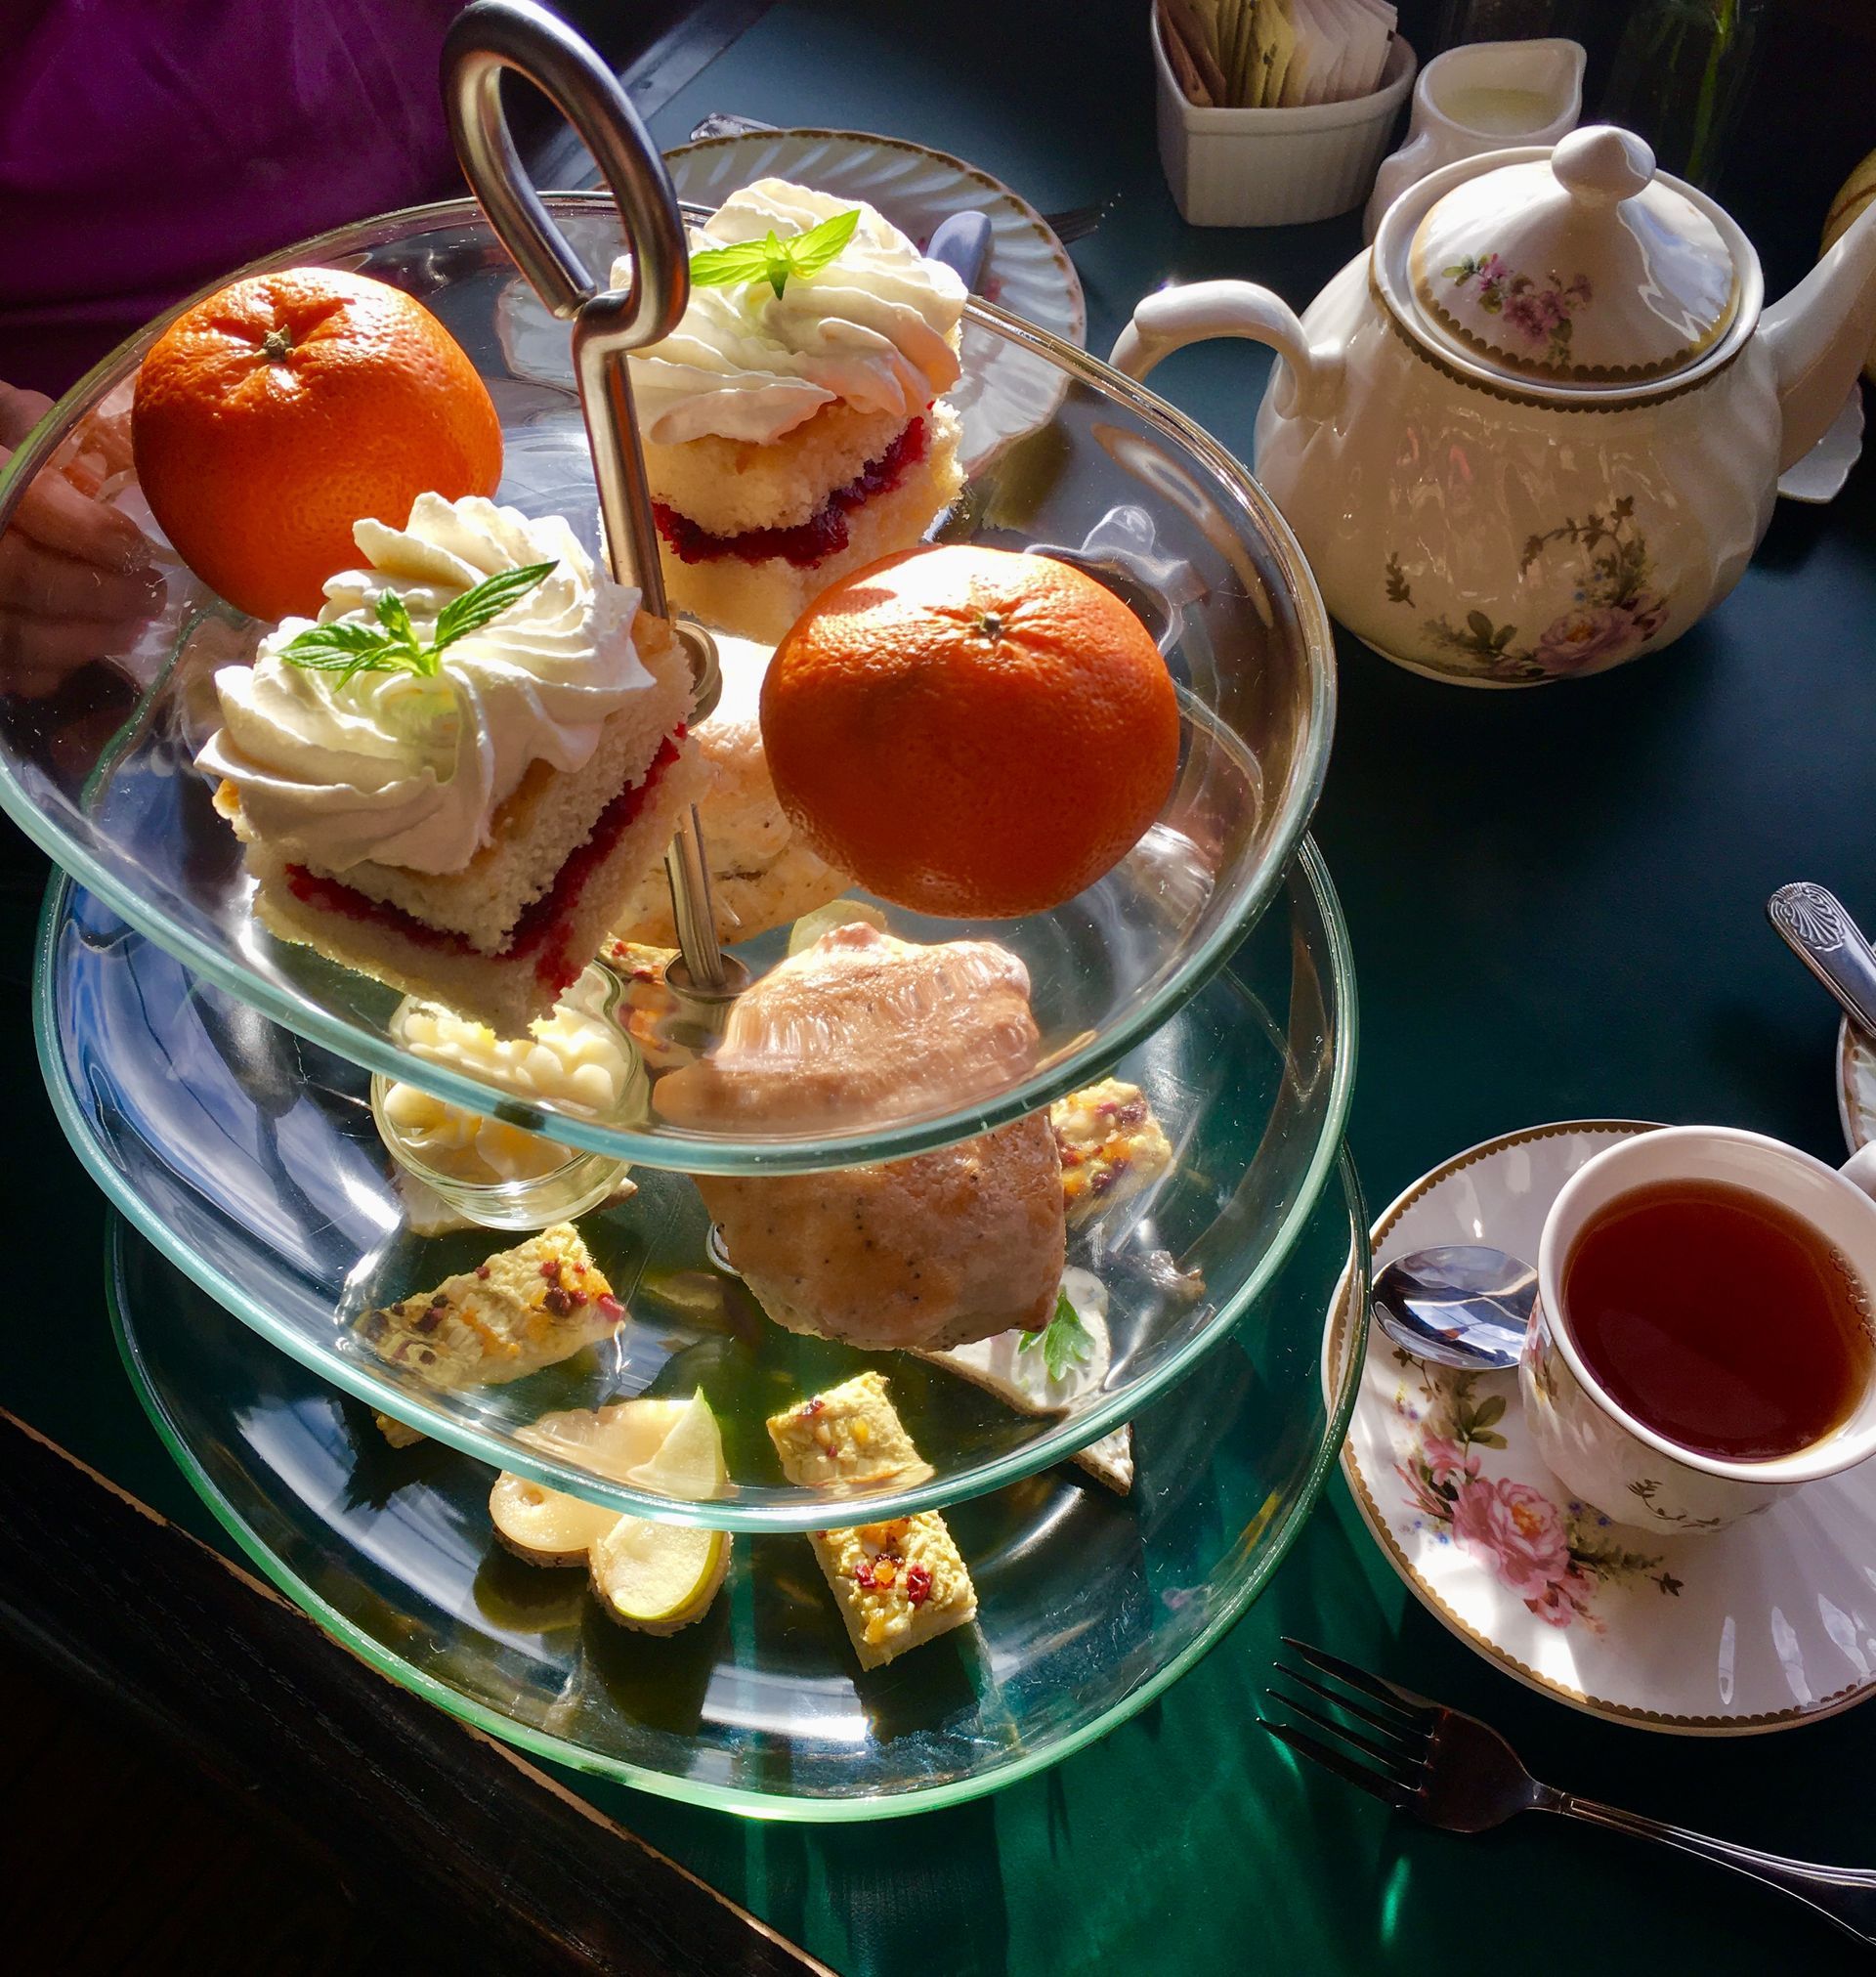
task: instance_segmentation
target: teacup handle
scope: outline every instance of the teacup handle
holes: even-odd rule
[[[1872,1198],[1876,1200],[1876,1141],[1858,1148],[1839,1169],[1840,1174]]]
[[[1187,345],[1225,336],[1263,342],[1277,351],[1287,366],[1278,383],[1276,409],[1287,416],[1298,413],[1313,421],[1329,416],[1341,395],[1344,363],[1339,347],[1312,345],[1300,318],[1276,293],[1258,284],[1236,279],[1216,279],[1165,288],[1143,297],[1108,358],[1114,368],[1141,380],[1166,357]]]

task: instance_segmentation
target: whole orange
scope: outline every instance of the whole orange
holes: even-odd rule
[[[132,436],[137,476],[156,519],[183,559],[224,598],[259,618],[317,613],[325,578],[358,564],[352,525],[367,517],[402,527],[418,493],[492,495],[503,458],[499,422],[489,393],[464,352],[429,310],[404,292],[361,275],[326,269],[294,269],[238,280],[177,317],[147,353],[135,386]]]
[[[767,763],[783,807],[814,850],[881,897],[931,915],[1002,919],[1053,907],[1092,883],[1134,844],[1163,807],[1177,766],[1179,720],[1174,688],[1152,636],[1120,599],[1084,572],[1048,557],[969,544],[903,551],[856,573],[823,592],[782,640],[766,674],[759,708]]]

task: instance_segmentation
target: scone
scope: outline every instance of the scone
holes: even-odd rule
[[[940,1348],[1047,1324],[1064,1266],[1066,1241],[1060,1160],[1045,1111],[960,1142],[901,1160],[785,1177],[695,1177],[730,1258],[769,1315],[786,1327],[873,1349]],[[1034,1067],[1038,1040],[1022,963],[995,943],[966,941],[916,946],[862,924],[838,927],[773,969],[738,1000],[714,1055],[669,1073],[655,1090],[655,1105],[676,1126],[814,1135],[818,1131],[957,1105],[1003,1090]]]
[[[809,849],[782,809],[768,772],[759,720],[759,694],[772,647],[727,634],[717,635],[723,688],[716,709],[692,730],[699,778],[698,810],[709,872],[717,935],[725,944],[746,940],[837,898],[851,881]],[[614,931],[625,940],[668,947],[676,942],[668,883],[661,870],[646,874]]]
[[[687,312],[670,337],[631,356],[634,393],[671,598],[707,621],[773,643],[829,581],[917,541],[961,490],[958,418],[940,397],[960,375],[958,352],[965,287],[951,269],[923,258],[914,243],[869,205],[837,199],[779,179],[764,179],[734,194],[692,238],[693,258],[774,235],[786,243],[857,212],[851,236],[811,272],[785,275],[781,293],[763,277],[707,283],[695,273]]]
[[[196,760],[219,783],[215,802],[242,839],[260,920],[278,935],[516,1036],[581,973],[642,875],[661,860],[693,777],[683,738],[693,691],[688,661],[663,623],[638,611],[638,596],[596,569],[561,518],[531,519],[475,496],[452,502],[421,494],[403,529],[363,520],[354,529],[362,566],[330,579],[319,622],[289,619],[263,641],[253,666],[223,667],[215,677],[222,723]],[[548,573],[477,627],[451,638],[469,596],[489,580],[544,566]],[[347,672],[343,639],[368,650],[402,628],[410,654]],[[317,628],[329,634],[318,657],[305,641]]]

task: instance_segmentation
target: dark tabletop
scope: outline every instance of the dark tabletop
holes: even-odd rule
[[[1735,1122],[1837,1158],[1830,1007],[1763,924],[1765,897],[1783,880],[1814,878],[1876,921],[1876,470],[1866,463],[1828,509],[1784,505],[1736,593],[1666,654],[1557,691],[1482,695],[1423,682],[1343,640],[1341,724],[1316,832],[1339,885],[1355,944],[1363,1032],[1351,1144],[1377,1205],[1449,1153],[1488,1135],[1548,1119],[1599,1115]],[[1170,1695],[1095,1747],[989,1800],[909,1821],[829,1830],[746,1823],[569,1777],[570,1784],[843,1972],[923,1977],[1096,1969],[1450,1972],[1530,1962],[1723,1973],[1862,1970],[1867,1956],[1774,1897],[1655,1849],[1533,1820],[1474,1841],[1422,1831],[1326,1777],[1301,1774],[1255,1727],[1256,1702],[1281,1632],[1316,1639],[1499,1723],[1542,1777],[1776,1852],[1876,1864],[1876,1814],[1861,1784],[1876,1764],[1876,1708],[1762,1739],[1680,1740],[1592,1720],[1530,1694],[1474,1657],[1411,1599],[1362,1531],[1339,1476],[1287,1564],[1236,1631]],[[1104,352],[1139,294],[1172,279],[1253,276],[1301,306],[1359,244],[1354,221],[1260,233],[1191,231],[1178,220],[1156,161],[1143,7],[785,0],[656,115],[654,134],[670,145],[708,109],[900,134],[971,158],[1047,209],[1122,193],[1106,224],[1074,251],[1089,298],[1090,347]],[[9,1258],[58,1257],[49,1310],[9,1311],[20,1346],[0,1358],[0,1401],[204,1536],[216,1534],[144,1422],[115,1362],[97,1280],[105,1216],[33,1082],[26,992],[33,900],[21,888],[3,906],[15,1148],[0,1223]],[[1180,355],[1154,384],[1247,456],[1265,361],[1256,347],[1230,343]],[[1819,215],[1784,198],[1776,145],[1765,143],[1726,191],[1766,252],[1773,292],[1810,255]]]

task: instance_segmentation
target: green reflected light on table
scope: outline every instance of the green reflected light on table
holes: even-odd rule
[[[1620,1115],[1740,1122],[1833,1154],[1832,1010],[1762,924],[1763,900],[1783,880],[1813,878],[1876,920],[1876,470],[1866,463],[1831,508],[1783,511],[1735,595],[1669,653],[1580,685],[1487,697],[1414,680],[1344,641],[1341,733],[1317,830],[1352,926],[1365,1035],[1351,1143],[1377,1205],[1446,1154],[1490,1133],[1552,1117]],[[1876,1820],[1855,1784],[1876,1768],[1876,1710],[1751,1741],[1669,1739],[1592,1721],[1531,1695],[1479,1661],[1414,1603],[1365,1535],[1339,1480],[1274,1583],[1229,1639],[1188,1679],[1103,1743],[990,1800],[881,1827],[808,1831],[694,1811],[559,1776],[850,1977],[1128,1972],[1427,1973],[1514,1967],[1533,1957],[1616,1971],[1857,1973],[1867,1956],[1786,1904],[1670,1855],[1532,1819],[1473,1841],[1427,1832],[1283,1753],[1253,1723],[1281,1633],[1316,1640],[1493,1720],[1543,1778],[1769,1849],[1847,1863],[1876,1863]],[[1047,209],[1122,193],[1100,231],[1074,249],[1088,293],[1091,348],[1104,352],[1139,294],[1170,279],[1244,274],[1303,304],[1359,244],[1356,218],[1274,233],[1196,232],[1179,223],[1156,160],[1144,5],[1036,0],[1029,6],[862,7],[853,0],[784,0],[654,119],[668,145],[709,109],[903,134],[970,158]],[[193,1529],[206,1522],[144,1424],[114,1363],[100,1297],[64,1313],[0,1374],[0,1400]],[[33,1094],[3,1227],[22,1247],[56,1229],[89,1272],[104,1213]],[[1246,344],[1218,344],[1172,360],[1153,383],[1247,455],[1266,360]],[[1808,258],[1821,215],[1794,215],[1776,238],[1778,159],[1746,130],[1727,191],[1766,254],[1773,293]],[[16,1078],[31,1078],[22,975],[36,900],[6,909]]]

